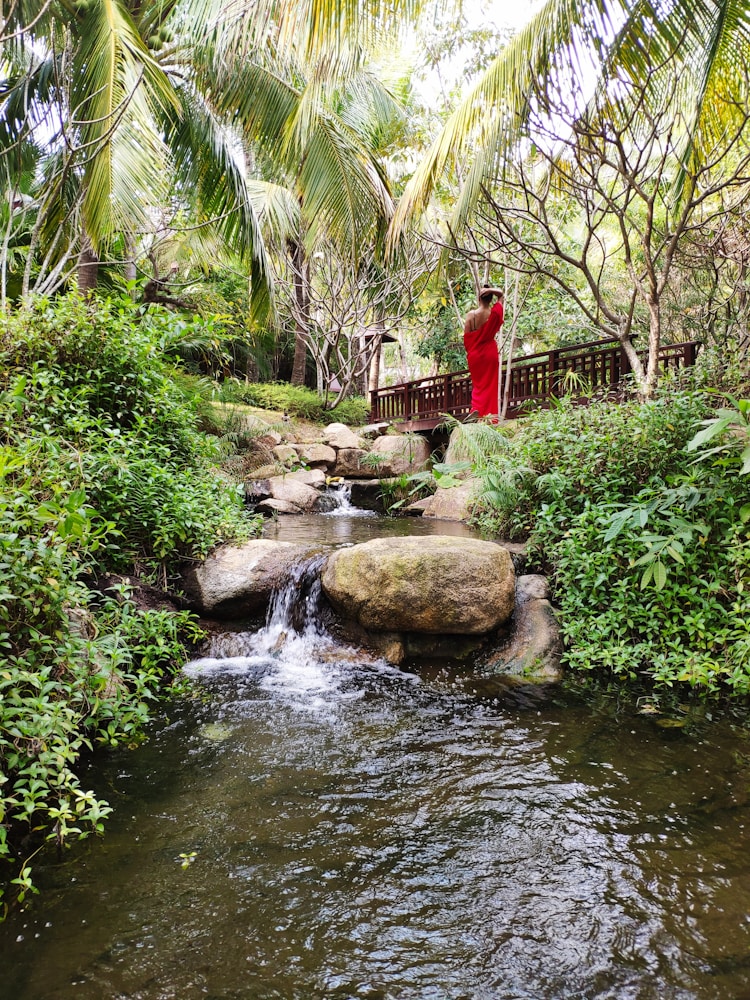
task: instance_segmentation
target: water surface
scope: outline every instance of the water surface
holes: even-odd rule
[[[148,745],[98,758],[85,777],[116,809],[103,840],[76,845],[59,862],[50,857],[37,871],[44,895],[0,926],[0,996],[9,1000],[313,1000],[359,998],[374,1000],[652,1000],[741,1000],[750,996],[750,750],[744,731],[693,712],[679,728],[662,727],[659,716],[626,714],[610,701],[593,704],[559,693],[480,688],[435,664],[417,676],[336,645],[310,623],[295,633],[284,619],[283,601],[265,629],[240,637],[240,655],[207,657],[188,666],[198,691],[157,722]]]

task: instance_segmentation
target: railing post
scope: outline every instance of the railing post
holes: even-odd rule
[[[409,409],[409,389],[408,384],[404,384],[403,391],[403,417],[404,421],[410,420],[411,416]]]
[[[544,395],[548,400],[554,395],[554,378],[555,374],[558,369],[559,354],[558,350],[553,350],[549,352],[548,367],[548,384],[546,393]],[[538,387],[534,387],[538,390]]]

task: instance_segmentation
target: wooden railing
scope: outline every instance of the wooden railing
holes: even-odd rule
[[[584,404],[592,394],[614,389],[630,369],[628,360],[618,341],[602,340],[572,347],[561,348],[516,359],[511,363],[511,383],[507,417],[516,417],[534,408],[549,406],[551,398],[571,394]],[[471,409],[471,381],[467,370],[413,381],[372,391],[370,421],[399,423],[406,430],[425,430],[434,428],[447,414],[460,419],[467,417]],[[698,346],[695,341],[661,347],[659,354],[661,372],[683,368],[694,364]]]

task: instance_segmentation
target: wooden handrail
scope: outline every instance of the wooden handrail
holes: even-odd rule
[[[574,376],[584,384],[588,392],[613,389],[630,370],[628,359],[617,340],[600,340],[583,344],[558,348],[514,359],[511,364],[511,389],[507,417],[517,417],[532,408],[549,405],[551,399],[566,392],[566,380],[570,381]],[[411,430],[431,429],[441,422],[446,414],[461,419],[469,415],[471,407],[471,381],[467,370],[418,379],[398,385],[376,389],[371,392],[370,422],[392,422]],[[697,341],[661,347],[658,359],[663,370],[673,370],[694,365],[698,346]],[[588,402],[582,392],[579,402]]]

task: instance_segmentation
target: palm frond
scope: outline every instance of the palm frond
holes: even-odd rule
[[[222,4],[216,0],[197,0],[191,5],[194,24],[205,32],[207,26],[217,37],[231,35],[235,41],[251,49],[273,36],[280,52],[295,48],[310,60],[325,52],[336,53],[359,47],[372,50],[382,38],[397,35],[426,5],[423,0],[297,0],[231,0]]]
[[[469,460],[474,467],[484,467],[494,457],[507,452],[509,445],[507,437],[495,426],[481,422],[465,424],[457,421],[451,424],[451,434],[449,447],[445,457],[445,463],[453,464]]]
[[[750,3],[746,0],[550,0],[495,59],[446,123],[407,186],[392,221],[391,240],[426,209],[435,186],[450,162],[470,163],[464,191],[455,212],[454,225],[458,225],[477,202],[483,181],[503,174],[504,161],[526,125],[535,99],[544,99],[545,89],[564,85],[566,80],[599,77],[600,90],[590,98],[612,101],[611,83],[619,78],[643,86],[644,80],[657,99],[666,76],[654,68],[669,63],[672,70],[677,59],[682,73],[677,98],[684,119],[686,156],[700,156],[703,149],[711,148],[726,129],[734,107],[739,115],[747,104],[749,87],[746,69],[750,55]]]
[[[255,211],[268,238],[278,247],[282,247],[287,239],[295,237],[299,234],[302,222],[299,202],[290,188],[284,185],[266,181],[250,180],[247,185],[249,195]]]
[[[79,153],[85,163],[85,194],[83,208],[85,224],[94,243],[116,230],[129,230],[145,221],[147,206],[162,197],[166,176],[166,152],[154,116],[169,107],[176,109],[177,105],[170,82],[146,48],[128,11],[118,3],[94,3],[88,12],[85,31],[81,32],[72,81],[71,98],[72,126],[78,130],[81,142]]]

